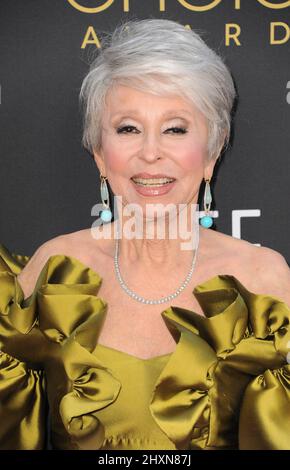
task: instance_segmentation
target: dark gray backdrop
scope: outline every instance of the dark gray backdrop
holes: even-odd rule
[[[82,80],[88,69],[88,61],[94,45],[80,49],[88,28],[92,26],[96,33],[113,28],[121,18],[167,18],[176,20],[201,32],[205,41],[224,56],[236,83],[239,95],[231,149],[224,156],[216,172],[213,186],[215,209],[220,212],[215,227],[221,232],[234,235],[232,227],[233,210],[259,210],[261,216],[243,218],[241,224],[241,238],[279,250],[290,262],[289,184],[290,166],[290,2],[253,0],[222,0],[214,7],[205,11],[194,11],[193,7],[210,5],[211,0],[145,0],[129,0],[129,12],[124,11],[124,0],[112,0],[111,5],[99,12],[92,14],[81,12],[66,0],[0,0],[0,83],[1,87],[0,132],[1,183],[0,188],[0,242],[16,253],[31,255],[40,244],[56,235],[90,227],[94,219],[90,215],[92,205],[100,201],[98,173],[93,161],[81,145],[81,118],[78,105],[78,94]],[[227,46],[225,42],[226,24],[236,23],[241,29],[238,46],[233,41]],[[285,39],[283,44],[270,44],[270,26],[276,21],[284,24],[275,28],[275,39]],[[106,0],[78,0],[79,5],[90,8],[105,5]],[[278,6],[284,2],[285,8],[270,8],[271,4]],[[160,11],[163,2],[166,11]]]

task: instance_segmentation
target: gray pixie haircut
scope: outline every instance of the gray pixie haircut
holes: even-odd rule
[[[101,144],[102,117],[107,92],[115,85],[123,85],[132,87],[139,90],[159,95],[177,94],[191,101],[207,119],[208,131],[208,141],[207,156],[208,160],[217,158],[223,147],[229,144],[231,124],[231,113],[236,93],[231,75],[222,58],[216,52],[209,48],[198,33],[174,21],[163,19],[146,19],[144,20],[130,20],[122,23],[111,33],[106,33],[102,39],[102,47],[97,51],[97,55],[90,64],[90,68],[82,83],[79,96],[83,114],[83,131],[82,144],[92,155],[94,151],[100,151]]]

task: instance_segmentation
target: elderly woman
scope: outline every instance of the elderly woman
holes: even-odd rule
[[[51,447],[62,449],[290,449],[290,385],[289,347],[290,343],[290,271],[284,257],[277,252],[212,230],[210,183],[217,159],[229,142],[231,113],[235,92],[231,76],[221,58],[194,32],[173,21],[150,19],[123,24],[104,38],[103,45],[82,85],[81,96],[84,106],[84,144],[94,158],[101,175],[102,225],[59,236],[44,243],[31,258],[11,253],[2,244],[1,253],[0,335],[2,352],[1,417],[1,449],[44,449],[46,445],[47,402],[49,409]],[[112,208],[109,202],[107,180],[118,201],[118,217],[112,223]],[[200,185],[205,180],[204,211],[196,210]],[[172,225],[178,219],[182,229],[173,237]],[[164,222],[163,236],[156,237],[155,230]],[[191,244],[184,247],[188,227]],[[134,236],[133,223],[138,227],[139,236]],[[158,207],[169,211],[153,212]]]

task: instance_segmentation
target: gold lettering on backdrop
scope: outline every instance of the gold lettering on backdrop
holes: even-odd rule
[[[270,45],[278,45],[285,44],[290,38],[290,28],[288,24],[284,22],[270,22]],[[94,0],[100,5],[93,7],[84,6],[82,0],[67,0],[72,7],[83,13],[87,13],[92,14],[102,12],[112,6],[115,0]],[[188,10],[199,13],[211,10],[221,4],[223,0],[208,0],[204,6],[196,5],[196,0],[176,0],[181,6]],[[241,43],[239,39],[241,32],[241,27],[235,23],[227,23],[225,26],[225,45],[228,46],[232,45],[241,46]],[[95,44],[98,49],[101,45],[93,26],[89,26],[84,37],[81,47],[83,50],[89,44]],[[272,2],[276,0],[255,0],[262,6],[269,9],[284,9],[290,7],[290,0]],[[241,0],[227,0],[235,10],[241,10]],[[130,12],[130,0],[118,0],[118,2],[123,4],[123,12]],[[159,8],[160,12],[166,11],[167,5],[166,0],[155,0],[159,2]],[[278,40],[277,36],[280,28],[280,36],[284,31],[284,36]],[[190,29],[192,28],[188,24],[184,27]],[[246,6],[246,2],[242,4]]]
[[[202,6],[198,6],[190,4],[187,0],[178,0],[181,5],[188,9],[192,11],[206,11],[215,8],[220,2],[221,4],[221,0],[213,0],[207,5]]]
[[[287,23],[281,22],[270,22],[270,44],[276,45],[280,45],[286,43],[290,38],[290,27]],[[240,43],[239,37],[241,33],[241,27],[236,23],[225,23],[225,45],[228,46],[233,45],[232,42],[237,46],[241,46],[241,41]],[[87,48],[85,47],[90,44],[95,44],[96,48],[101,48],[101,44],[99,39],[93,26],[89,26],[86,32],[85,36],[81,45],[81,49]],[[285,33],[283,37],[279,39],[275,37],[275,33],[277,33],[278,28],[283,28]],[[187,23],[184,27],[191,30],[193,28]]]
[[[75,0],[68,0],[69,3],[76,9],[84,13],[97,13],[105,10],[111,6],[113,4],[114,0],[108,0],[102,5],[95,7],[86,7],[81,5]]]
[[[94,28],[93,26],[89,26],[86,33],[83,41],[81,47],[81,49],[85,49],[88,44],[95,44],[97,48],[101,48],[101,45]]]
[[[208,5],[200,6],[193,5],[186,0],[176,0],[183,6],[187,9],[194,11],[198,11],[198,12],[210,10],[214,8],[219,4],[220,4],[222,0],[212,0]],[[160,12],[162,11],[166,11],[166,0],[159,0],[159,8]],[[236,10],[241,8],[241,0],[233,0],[234,4],[234,9],[237,9]]]
[[[290,0],[284,1],[281,3],[276,3],[274,4],[268,0],[257,0],[260,4],[268,8],[275,9],[279,9],[286,8],[290,6]]]
[[[283,44],[289,40],[290,36],[290,28],[288,24],[283,22],[271,22],[270,25],[270,44]],[[280,39],[276,39],[275,36],[275,32],[277,27],[281,27],[284,28],[285,32],[286,33],[284,37]]]
[[[98,13],[107,9],[113,4],[115,0],[103,0],[103,2],[100,6],[90,7],[83,6],[81,0],[67,0],[70,4],[74,8],[81,12],[93,14],[94,13]],[[194,0],[175,0],[179,2],[185,9],[197,12],[201,12],[211,10],[220,4],[223,0],[209,0],[208,4],[202,6],[193,4]],[[290,0],[282,1],[279,3],[273,3],[269,0],[255,0],[263,6],[270,9],[281,9],[285,8],[290,7]],[[232,0],[231,3],[235,10],[241,10],[241,0]],[[130,0],[123,0],[123,12],[130,12]],[[159,0],[159,11],[162,12],[166,11],[166,0]],[[102,0],[98,0],[98,4],[99,2]],[[118,0],[119,3],[122,0]]]
[[[238,38],[241,32],[241,29],[239,25],[234,23],[227,23],[225,26],[225,45],[228,46],[230,45],[230,41],[231,39],[234,40],[235,44],[239,46],[241,45],[241,44]],[[230,31],[233,29],[235,31]]]

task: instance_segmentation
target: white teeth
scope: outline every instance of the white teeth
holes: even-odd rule
[[[147,179],[139,178],[132,178],[133,181],[138,184],[145,186],[157,186],[169,183],[175,180],[172,178],[145,178]]]

